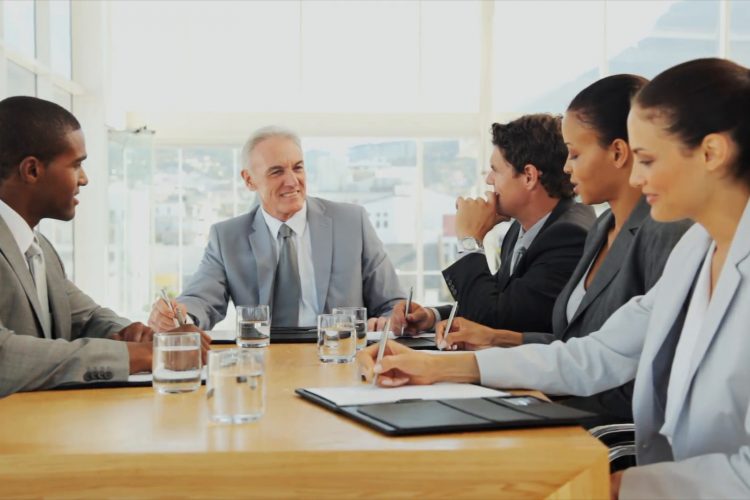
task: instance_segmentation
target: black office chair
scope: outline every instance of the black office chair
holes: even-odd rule
[[[628,468],[636,465],[635,427],[633,423],[600,425],[589,429],[590,434],[604,443],[609,448],[609,454],[610,472],[614,472]]]

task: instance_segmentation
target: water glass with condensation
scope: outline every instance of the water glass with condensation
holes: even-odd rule
[[[322,314],[318,316],[318,353],[320,361],[327,363],[347,363],[352,361],[356,353],[356,331],[354,323],[354,317],[350,314],[337,313],[339,314]]]
[[[359,351],[367,346],[367,307],[337,307],[332,309],[332,314],[350,314],[353,316],[356,333],[356,350]]]
[[[266,390],[264,373],[266,349],[237,349],[214,350],[209,351],[208,364],[207,397],[210,420],[217,423],[236,424],[251,422],[257,420],[262,417],[265,411]]]
[[[179,393],[195,391],[200,387],[202,366],[201,357],[201,334],[196,332],[161,332],[153,335],[153,350],[152,365],[153,387],[158,393]]]
[[[270,342],[270,334],[271,322],[270,309],[268,305],[246,306],[241,305],[236,307],[236,342],[239,347],[248,348],[267,347]]]

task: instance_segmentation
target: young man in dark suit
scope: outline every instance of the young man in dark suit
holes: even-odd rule
[[[596,221],[593,208],[575,202],[573,188],[563,169],[568,154],[561,133],[560,117],[544,114],[535,114],[521,117],[506,124],[493,124],[493,149],[491,167],[485,182],[494,188],[488,195],[488,200],[458,198],[457,203],[456,232],[459,243],[459,259],[443,271],[448,288],[459,304],[458,315],[492,327],[530,331],[551,327],[552,310],[557,296],[567,282],[581,256],[588,231]],[[426,308],[412,302],[408,316],[404,316],[404,302],[394,308],[393,325],[397,332],[403,324],[407,333],[432,329],[437,322],[447,317],[451,307]],[[502,243],[500,270],[494,274],[490,270],[482,245],[485,235],[498,223],[510,219],[514,219]]]

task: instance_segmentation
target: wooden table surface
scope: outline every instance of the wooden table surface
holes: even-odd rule
[[[229,496],[326,498],[374,496],[383,498],[410,497],[606,498],[609,486],[606,448],[581,428],[569,427],[390,438],[296,397],[294,388],[359,384],[356,364],[325,365],[318,362],[314,344],[277,344],[267,349],[267,410],[259,422],[234,426],[209,423],[204,387],[192,394],[158,395],[150,388],[92,389],[14,394],[0,401],[0,496],[96,497],[141,496],[225,497]]]

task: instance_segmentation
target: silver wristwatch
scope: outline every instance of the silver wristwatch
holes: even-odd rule
[[[459,240],[459,252],[471,252],[476,251],[482,248],[482,244],[473,237],[464,237]]]

